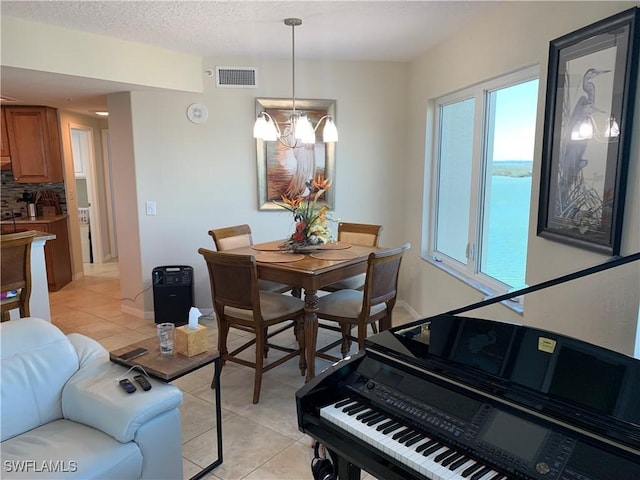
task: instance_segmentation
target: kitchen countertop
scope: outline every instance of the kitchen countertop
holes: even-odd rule
[[[25,216],[21,217],[17,217],[14,219],[9,218],[7,219],[2,219],[0,222],[1,225],[12,225],[14,222],[22,225],[26,224],[43,223],[54,223],[61,220],[65,219],[69,216],[65,214],[64,215],[48,216],[27,217]]]

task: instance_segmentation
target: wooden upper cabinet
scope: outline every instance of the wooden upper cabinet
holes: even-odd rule
[[[0,164],[2,169],[11,169],[10,149],[9,147],[5,113],[5,107],[1,107],[0,132]]]
[[[9,144],[11,151],[11,164],[15,181],[19,183],[57,183],[63,181],[63,171],[58,118],[56,109],[50,107],[30,106],[7,106],[2,109],[5,116]]]

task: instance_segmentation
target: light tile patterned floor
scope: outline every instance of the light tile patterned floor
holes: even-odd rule
[[[298,431],[294,392],[304,384],[304,378],[300,375],[296,358],[266,373],[263,378],[260,401],[257,405],[252,405],[253,369],[229,363],[224,367],[221,378],[223,445],[224,463],[205,478],[228,480],[312,480],[310,465],[313,455],[310,438]],[[109,351],[155,335],[155,323],[151,320],[144,320],[121,312],[118,263],[110,263],[85,266],[85,275],[59,291],[50,293],[52,322],[66,333],[79,332],[97,340]],[[174,382],[184,393],[184,402],[181,408],[183,447],[183,478],[189,478],[213,460],[217,451],[214,406],[214,391],[210,389],[212,369],[204,368]],[[217,329],[214,321],[203,319],[202,323],[209,328],[209,346],[216,349]],[[337,338],[333,332],[322,330],[319,334],[318,346],[324,345]],[[402,309],[394,313],[394,324],[405,323],[411,319]],[[283,344],[294,344],[291,331],[286,331],[275,338]],[[319,358],[316,363],[316,372],[320,372],[330,364]],[[242,342],[241,335],[231,332],[229,338],[231,342]],[[246,350],[247,357],[252,357],[253,351]],[[369,476],[363,474],[363,479],[371,480]],[[269,355],[277,355],[278,351],[272,351]]]

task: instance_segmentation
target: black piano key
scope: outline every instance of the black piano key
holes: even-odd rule
[[[335,404],[335,408],[341,408],[349,404],[354,402],[354,400],[350,398],[347,398],[343,400],[338,402]]]
[[[417,435],[405,442],[405,445],[408,447],[413,445],[422,440],[428,438],[424,435],[419,433]]]
[[[423,451],[423,456],[427,456],[436,451],[442,448],[444,445],[438,442],[435,442],[433,445],[427,448]]]
[[[465,478],[469,477],[472,474],[484,466],[480,463],[474,463],[476,464],[472,465],[463,471],[461,475]]]
[[[451,454],[455,453],[455,451],[449,448],[442,453],[438,455],[434,458],[434,461],[439,463],[444,459],[451,455]]]
[[[377,414],[377,413],[371,410],[372,409],[367,409],[369,410],[366,410],[356,416],[356,419],[363,422],[364,424],[364,418]]]
[[[481,470],[478,471],[469,478],[472,480],[477,480],[492,470],[489,467],[485,466],[483,466]]]
[[[435,440],[431,440],[421,445],[420,445],[416,448],[416,452],[420,453],[424,449],[432,447],[434,445],[438,444],[439,443]]]
[[[414,437],[417,433],[415,430],[411,429],[409,429],[409,431],[402,436],[398,438],[398,441],[403,444],[406,444],[407,440]]]
[[[449,469],[453,471],[454,470],[462,465],[469,460],[469,456],[463,455],[461,457],[449,465]]]
[[[368,406],[364,405],[360,405],[355,408],[351,409],[347,412],[344,412],[351,416],[353,416],[360,412],[364,411],[364,410],[368,409]]]
[[[382,430],[382,433],[386,435],[402,427],[403,426],[399,423],[395,422],[393,424]]]
[[[375,418],[380,417],[380,413],[374,410],[371,411],[365,415],[361,414],[361,418],[359,420],[363,423],[368,423],[371,419]]]
[[[449,466],[449,465],[463,457],[464,457],[464,454],[460,452],[455,452],[454,454],[444,459],[441,463],[442,466]]]
[[[412,430],[408,427],[404,427],[393,435],[392,437],[394,440],[398,440],[409,432]]]
[[[390,419],[390,420],[387,421],[383,423],[376,428],[377,431],[381,431],[393,424],[395,423],[395,421]]]
[[[496,473],[496,474],[488,479],[489,480],[507,480],[508,477],[505,476],[500,473]]]
[[[375,417],[371,418],[367,423],[368,426],[372,426],[388,418],[386,415],[380,414]]]
[[[348,413],[357,408],[363,405],[359,402],[354,402],[354,403],[347,406],[342,409],[342,410],[344,413]]]

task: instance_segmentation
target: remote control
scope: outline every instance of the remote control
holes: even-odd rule
[[[152,387],[150,383],[147,378],[142,375],[137,375],[133,377],[145,392],[151,389]]]
[[[137,390],[135,386],[129,381],[130,380],[126,378],[119,381],[120,386],[129,394],[133,393]]]

